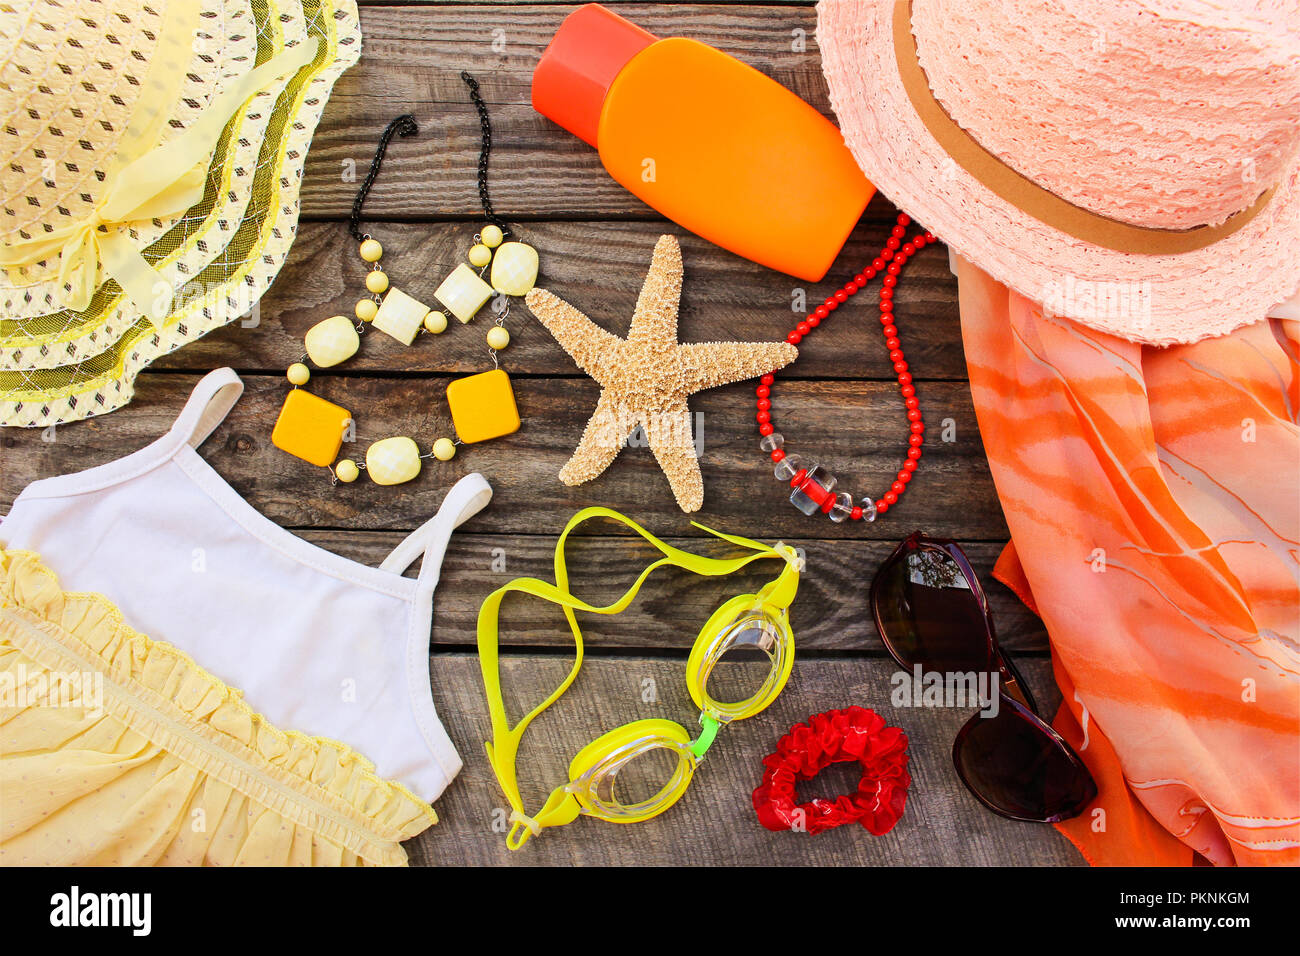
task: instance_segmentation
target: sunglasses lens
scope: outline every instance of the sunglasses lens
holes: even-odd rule
[[[948,672],[976,672],[996,669],[988,644],[986,621],[981,605],[957,562],[943,549],[922,546],[907,551],[881,568],[873,585],[874,609],[883,639],[891,653],[906,666],[920,665],[929,670]]]
[[[966,785],[998,812],[1017,819],[1052,823],[1076,816],[1097,796],[1096,784],[1076,754],[1047,730],[1041,721],[1003,696],[996,716],[986,717],[978,713],[963,727],[954,744],[953,757],[959,774]]]

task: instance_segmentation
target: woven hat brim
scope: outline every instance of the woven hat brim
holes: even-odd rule
[[[181,304],[159,329],[123,306],[110,281],[96,295],[103,309],[89,324],[57,342],[52,355],[74,344],[105,342],[105,348],[88,348],[73,362],[44,368],[12,367],[0,372],[0,424],[34,426],[73,421],[119,408],[132,398],[134,377],[150,362],[245,314],[270,284],[285,260],[296,228],[302,162],[334,82],[360,55],[360,30],[354,0],[338,0],[311,5],[317,13],[304,22],[296,0],[279,10],[267,5],[263,13],[288,35],[320,36],[324,42],[314,64],[298,73],[280,92],[256,160],[262,183],[253,192],[253,200],[226,240],[208,251],[209,264],[178,289],[175,300]],[[203,242],[204,232],[188,234],[186,243]],[[292,9],[299,13],[296,28],[285,13]],[[51,347],[41,346],[27,351],[51,354]],[[67,319],[70,313],[46,317]]]
[[[293,77],[287,77],[254,95],[229,121],[211,157],[207,186],[202,200],[177,219],[132,223],[125,228],[131,239],[173,288],[179,289],[221,255],[243,216],[253,191],[254,176],[277,99]],[[54,277],[28,285],[15,286],[0,271],[0,288],[10,287],[0,318],[0,370],[51,369],[90,358],[110,347],[137,322],[141,314],[113,283],[101,274],[99,287],[89,307],[81,314],[61,308],[58,300],[61,284]],[[236,76],[268,58],[295,32],[295,20],[272,20],[274,8],[261,6],[260,13],[245,7],[251,33],[246,44],[229,43],[234,58],[221,62],[224,74]],[[264,31],[280,30],[284,39],[265,45],[262,57],[257,57],[257,21],[261,19]],[[303,40],[307,33],[299,18]]]
[[[1237,232],[1201,250],[1173,255],[1146,255],[1125,253],[1083,242],[1030,216],[991,191],[954,162],[916,114],[898,71],[893,40],[894,0],[821,0],[817,7],[817,34],[832,105],[846,142],[865,175],[887,197],[961,255],[1019,293],[1089,327],[1143,344],[1162,345],[1200,341],[1264,319],[1272,307],[1296,294],[1300,280],[1300,159],[1285,172],[1270,202]]]

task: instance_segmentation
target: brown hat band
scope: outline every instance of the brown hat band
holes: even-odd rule
[[[948,156],[985,187],[1026,214],[1077,239],[1120,252],[1140,254],[1180,254],[1202,249],[1235,233],[1253,219],[1271,200],[1277,186],[1265,190],[1252,205],[1217,225],[1178,229],[1137,226],[1092,212],[1065,199],[1036,184],[983,147],[951,118],[935,97],[920,62],[911,24],[912,0],[896,0],[894,14],[894,46],[900,77],[917,115]]]

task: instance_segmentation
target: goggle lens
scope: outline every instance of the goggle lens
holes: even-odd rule
[[[763,616],[755,619],[737,622],[727,640],[727,644],[716,657],[705,684],[705,691],[709,699],[729,707],[743,705],[759,696],[774,668],[780,637],[777,628]]]
[[[688,666],[692,696],[701,710],[723,722],[750,717],[767,707],[778,695],[787,681],[793,661],[793,642],[785,616],[776,617],[760,605],[750,604],[729,615],[730,620],[718,628],[711,640],[698,642]]]
[[[668,809],[683,795],[693,775],[697,760],[690,748],[690,740],[683,729],[674,723],[666,734],[661,727],[644,727],[642,733],[634,723],[613,733],[587,748],[591,763],[584,768],[571,767],[572,780],[568,787],[587,813],[612,822],[630,823],[648,819]],[[661,721],[646,721],[641,724],[668,724]]]
[[[633,812],[641,812],[658,804],[682,774],[688,772],[684,766],[684,757],[677,748],[668,746],[650,746],[643,749],[613,772],[598,780],[597,793],[603,803]]]

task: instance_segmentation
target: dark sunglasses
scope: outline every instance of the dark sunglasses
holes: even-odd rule
[[[974,715],[962,728],[953,744],[953,760],[961,781],[986,807],[1003,816],[1020,821],[1053,823],[1077,816],[1097,795],[1096,784],[1080,757],[1038,714],[1036,705],[1025,681],[998,645],[986,596],[966,556],[954,541],[930,538],[916,531],[899,545],[874,576],[869,593],[877,630],[889,654],[902,666],[945,675],[981,675],[997,682],[999,699],[996,716]]]

